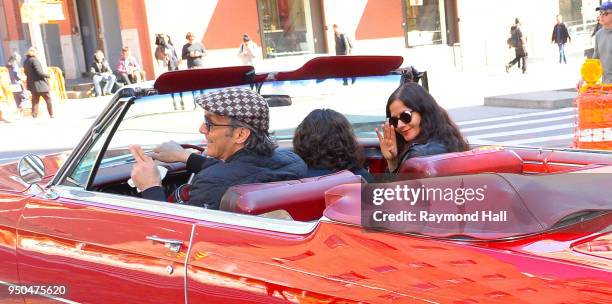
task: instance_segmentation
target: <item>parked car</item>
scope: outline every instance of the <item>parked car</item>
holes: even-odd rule
[[[400,56],[345,56],[315,58],[295,71],[275,71],[258,74],[248,66],[167,72],[154,82],[127,86],[119,90],[73,151],[39,157],[31,155],[0,167],[0,296],[3,303],[63,302],[68,303],[533,303],[607,303],[612,297],[612,205],[609,174],[612,170],[612,153],[598,151],[560,150],[529,147],[474,147],[472,151],[416,158],[402,164],[402,171],[412,176],[406,181],[418,185],[442,184],[460,189],[471,183],[485,183],[492,196],[485,207],[497,210],[507,207],[509,221],[502,224],[480,225],[465,222],[447,231],[426,223],[418,227],[396,227],[382,231],[365,229],[361,178],[347,171],[305,180],[234,186],[227,191],[219,210],[142,199],[137,191],[127,184],[134,161],[126,145],[138,143],[147,151],[163,141],[174,140],[199,151],[207,146],[198,130],[204,112],[192,102],[197,94],[225,87],[250,87],[264,95],[271,105],[271,129],[281,148],[290,148],[294,128],[313,108],[336,108],[348,117],[365,149],[369,172],[383,175],[386,165],[373,129],[385,120],[385,102],[391,92],[403,81],[409,81]],[[191,179],[182,163],[158,163],[169,170],[162,184],[168,194]],[[32,296],[34,286],[54,286],[54,291]],[[358,77],[353,86],[342,86],[342,77]]]

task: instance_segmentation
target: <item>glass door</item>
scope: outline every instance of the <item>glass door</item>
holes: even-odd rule
[[[441,6],[439,0],[403,0],[404,14],[404,26],[407,46],[431,45],[444,43],[443,42],[442,28],[444,27],[443,21],[440,17]]]
[[[263,39],[262,41],[265,57],[272,58],[282,56],[309,54],[314,53],[315,49],[309,0],[257,0],[258,10]]]

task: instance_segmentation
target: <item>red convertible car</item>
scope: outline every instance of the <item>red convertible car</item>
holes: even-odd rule
[[[607,152],[514,147],[473,147],[470,151],[414,158],[400,165],[408,179],[396,182],[421,187],[434,184],[456,189],[479,184],[487,185],[484,208],[504,219],[489,223],[460,221],[451,227],[443,227],[434,222],[383,230],[365,229],[368,223],[362,201],[363,189],[370,187],[349,171],[300,180],[233,186],[226,192],[219,210],[142,199],[127,183],[134,160],[126,147],[137,142],[147,151],[163,141],[174,140],[199,151],[207,146],[198,130],[204,112],[193,103],[196,95],[223,87],[249,87],[260,92],[270,103],[271,129],[281,149],[290,149],[293,129],[313,108],[335,108],[347,116],[366,151],[368,171],[384,174],[386,167],[373,129],[385,120],[385,100],[400,83],[413,80],[411,69],[401,68],[402,58],[390,56],[344,56],[314,58],[296,70],[259,73],[247,66],[167,72],[149,85],[125,87],[117,93],[73,151],[39,158],[31,155],[0,167],[0,303],[457,303],[612,303],[612,154]],[[191,179],[183,163],[158,163],[169,170],[162,184],[168,194]],[[469,204],[447,206],[457,212],[468,213]],[[342,77],[357,77],[354,85],[342,85]]]

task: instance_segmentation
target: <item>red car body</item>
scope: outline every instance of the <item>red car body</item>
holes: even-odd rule
[[[59,185],[61,178],[83,152],[78,147],[71,156],[60,154],[44,157],[47,177],[41,182],[47,189],[38,192],[20,180],[16,163],[0,166],[0,289],[0,303],[68,302],[89,303],[452,303],[610,303],[612,296],[612,213],[606,212],[585,220],[526,235],[501,239],[478,239],[444,238],[415,234],[367,231],[359,225],[359,200],[348,196],[355,193],[354,184],[334,188],[349,197],[341,202],[326,194],[322,218],[310,221],[286,221],[230,212],[206,210],[195,212],[187,207],[160,202],[154,203],[135,198]],[[612,154],[545,149],[513,148],[521,160],[522,174],[563,174],[569,170],[602,170],[611,174]],[[207,81],[211,87],[229,86],[245,82],[229,69],[195,70],[164,74],[154,85],[158,92],[169,93],[198,89]],[[334,59],[339,69],[316,67],[316,71],[327,77],[378,75],[398,68],[397,57],[380,61],[374,57],[356,57],[349,59]],[[63,285],[68,288],[66,294],[46,296],[8,294],[8,286]],[[370,171],[384,172],[384,163],[375,141],[362,141],[370,153],[368,159]],[[306,64],[302,70],[276,74],[277,79],[299,79],[316,78]],[[470,173],[472,164],[464,163],[458,170]],[[268,75],[256,75],[253,81],[263,81]],[[180,244],[178,250],[172,250],[173,240]]]

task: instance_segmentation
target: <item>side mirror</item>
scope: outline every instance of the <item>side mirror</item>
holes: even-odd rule
[[[41,182],[45,174],[45,169],[44,164],[41,158],[35,155],[28,154],[22,157],[18,164],[18,168],[19,174],[22,180],[26,183],[31,185]]]

